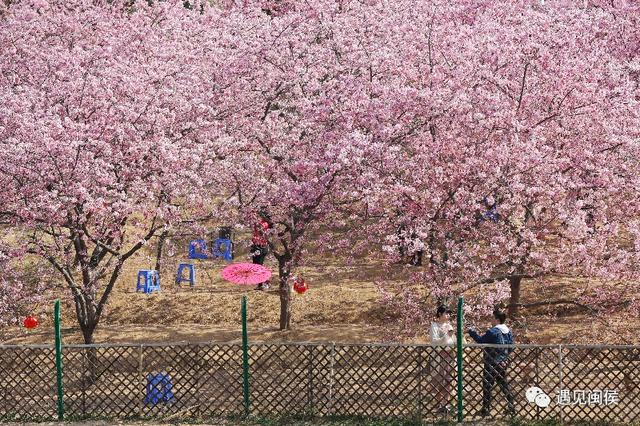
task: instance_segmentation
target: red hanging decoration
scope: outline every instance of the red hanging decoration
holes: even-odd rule
[[[293,288],[298,294],[302,294],[306,292],[309,288],[309,286],[304,279],[300,278],[296,279],[294,283]]]
[[[33,316],[29,315],[24,319],[23,324],[25,328],[29,329],[33,329],[37,327],[38,327],[39,323],[38,319]]]

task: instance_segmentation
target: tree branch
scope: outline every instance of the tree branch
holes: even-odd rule
[[[523,97],[525,87],[527,72],[529,66],[529,62],[527,62],[524,67],[523,77],[522,78],[520,91],[518,99],[517,110],[518,111],[520,109]]]

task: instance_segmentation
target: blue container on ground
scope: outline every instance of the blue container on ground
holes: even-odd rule
[[[497,211],[497,210],[496,206],[492,206],[491,209],[487,211],[482,215],[481,220],[490,220],[494,222],[498,222],[500,219],[500,215]]]
[[[217,238],[213,243],[213,247],[212,254],[214,258],[222,258],[227,261],[231,261],[233,258],[233,244],[231,239],[221,238]]]
[[[178,267],[176,279],[176,284],[180,285],[184,281],[188,281],[191,287],[195,286],[195,266],[191,264],[180,263]],[[189,272],[187,279],[183,277],[183,272],[186,268]]]
[[[190,259],[208,259],[207,250],[207,245],[205,240],[199,239],[201,240],[194,240],[190,242],[188,251]]]
[[[152,293],[154,291],[160,291],[160,279],[158,271],[154,270],[139,270],[137,280],[136,292],[142,291],[146,294]]]
[[[149,374],[147,378],[146,395],[143,402],[147,405],[156,405],[161,402],[166,403],[171,403],[175,402],[175,397],[172,390],[172,386],[171,377],[167,374],[160,373],[156,374]]]

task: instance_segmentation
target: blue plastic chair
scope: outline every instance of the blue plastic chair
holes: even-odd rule
[[[231,261],[233,258],[233,242],[229,239],[219,238],[214,241],[213,246],[212,254],[214,258],[222,258],[227,261]]]
[[[195,266],[192,264],[180,263],[177,270],[176,282],[177,286],[181,284],[181,282],[185,281],[189,282],[191,287],[195,286]],[[187,279],[183,277],[183,272],[186,268],[189,272]]]
[[[160,402],[167,403],[171,403],[175,402],[175,397],[172,390],[172,386],[171,377],[167,374],[160,373],[156,374],[148,374],[147,379],[146,394],[143,402],[147,405],[156,405]]]
[[[154,270],[139,270],[137,279],[136,292],[140,292],[141,291],[146,294],[152,293],[154,291],[160,292],[160,277],[158,271]]]
[[[194,240],[190,242],[188,251],[190,259],[208,259],[207,250],[208,252],[206,240],[198,239],[200,240]]]

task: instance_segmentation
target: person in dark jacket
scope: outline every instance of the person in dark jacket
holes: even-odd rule
[[[266,234],[273,226],[271,219],[263,206],[258,212],[258,220],[254,225],[252,243],[250,250],[252,261],[255,264],[263,265],[265,259],[269,252],[268,243]],[[265,291],[269,289],[269,281],[258,284],[256,290],[261,290]]]
[[[493,387],[496,381],[507,398],[508,406],[508,414],[515,415],[514,398],[507,379],[507,374],[508,358],[513,348],[502,348],[492,347],[484,349],[483,393],[483,406],[481,412],[482,417],[490,414]],[[493,327],[487,330],[485,334],[481,336],[473,329],[469,330],[469,335],[476,343],[498,345],[513,345],[513,339],[512,333],[506,325],[506,314],[499,310],[495,310],[493,316],[494,318]]]

